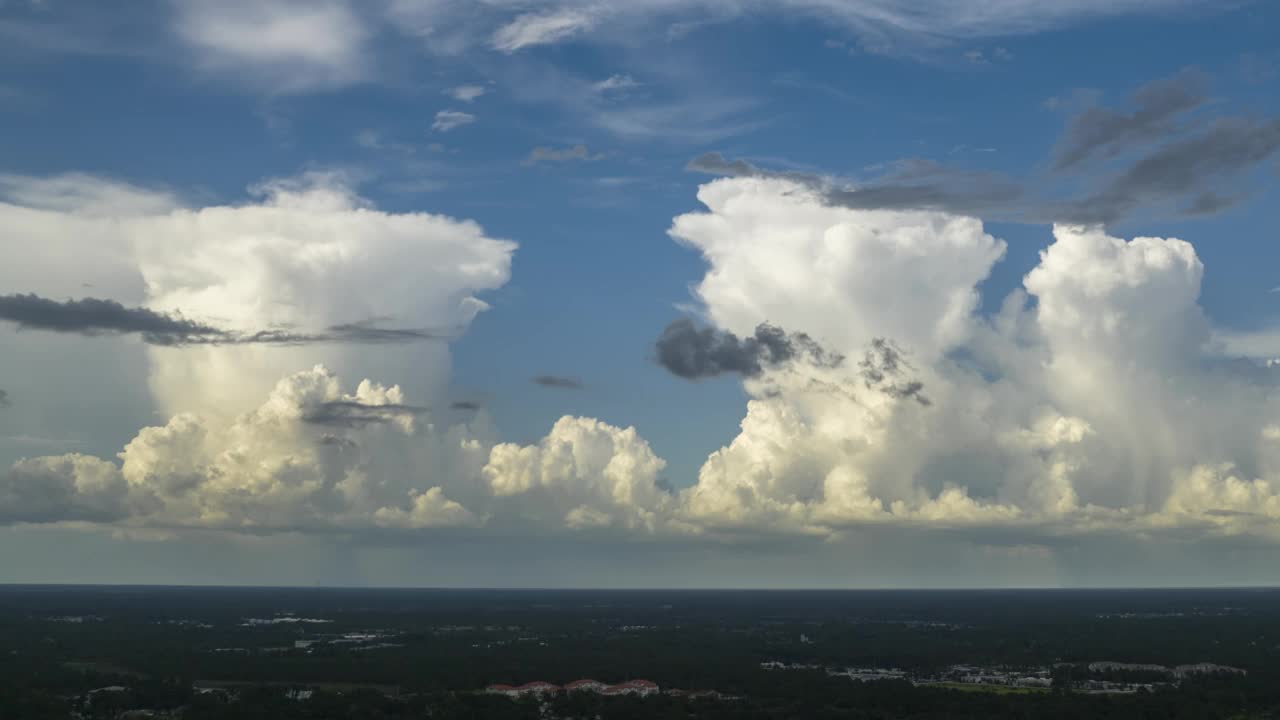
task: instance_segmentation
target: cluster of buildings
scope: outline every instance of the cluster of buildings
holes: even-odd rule
[[[917,684],[934,684],[957,683],[992,686],[1003,686],[1032,689],[1050,689],[1053,684],[1050,671],[1046,669],[1023,669],[989,668],[965,665],[956,665],[951,667],[939,677],[918,681]]]
[[[1195,675],[1232,674],[1246,675],[1247,671],[1243,669],[1211,663],[1200,663],[1179,665],[1171,668],[1163,665],[1155,664],[1144,664],[1103,661],[1090,663],[1087,668],[1092,672],[1127,671],[1138,671],[1160,673],[1180,679]]]
[[[587,692],[612,696],[625,695],[648,696],[660,692],[659,686],[654,682],[642,679],[632,680],[617,684],[608,684],[590,679],[581,679],[560,686],[544,681],[535,681],[516,686],[497,684],[488,686],[484,691],[490,694],[500,694],[515,698],[530,696],[539,696],[564,692]]]
[[[761,669],[768,670],[812,671],[821,670],[831,677],[838,676],[860,681],[906,680],[916,685],[952,686],[959,684],[1048,690],[1053,684],[1050,668],[993,668],[965,665],[954,665],[937,674],[923,675],[911,674],[896,668],[839,668],[810,664],[769,661],[760,664]],[[1097,678],[1088,678],[1077,681],[1076,689],[1090,693],[1133,693],[1142,690],[1150,691],[1175,684],[1180,680],[1194,675],[1231,673],[1245,675],[1244,669],[1210,663],[1189,664],[1170,667],[1160,665],[1101,661],[1089,663],[1086,667],[1090,673],[1104,673],[1120,671],[1139,671],[1163,674],[1169,678],[1169,682],[1121,682]]]

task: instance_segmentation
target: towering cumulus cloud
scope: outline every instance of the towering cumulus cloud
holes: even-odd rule
[[[678,321],[658,341],[660,360],[676,374],[695,379],[731,373],[749,397],[737,437],[708,456],[697,477],[670,485],[662,475],[667,465],[636,430],[584,417],[562,417],[544,438],[528,444],[498,442],[479,415],[459,414],[433,391],[432,379],[443,376],[444,346],[394,344],[374,362],[347,355],[347,345],[149,347],[158,398],[171,419],[140,432],[114,460],[72,455],[21,460],[0,477],[0,518],[8,522],[85,522],[249,530],[361,528],[371,532],[543,537],[558,534],[703,543],[783,535],[845,543],[865,532],[945,533],[977,544],[1048,548],[1103,538],[1232,538],[1280,540],[1280,407],[1272,368],[1220,355],[1198,300],[1204,268],[1191,244],[1178,239],[1112,237],[1101,230],[1059,225],[1036,266],[994,314],[978,312],[979,287],[1006,250],[976,219],[934,213],[834,208],[810,186],[784,178],[739,177],[713,181],[699,190],[705,210],[676,217],[670,235],[703,255],[708,269],[694,291],[708,326]],[[504,282],[511,244],[486,238],[474,225],[431,216],[381,214],[338,185],[271,185],[259,205],[159,212],[117,220],[116,231],[136,250],[147,308],[241,331],[262,327],[322,328],[387,316],[405,326],[462,327],[482,306],[472,293]],[[252,402],[224,395],[241,377]]]
[[[192,411],[230,416],[252,409],[281,377],[320,361],[345,376],[393,378],[420,401],[434,401],[448,375],[448,353],[443,340],[463,329],[485,305],[474,294],[506,283],[514,243],[488,238],[476,223],[423,213],[395,214],[378,211],[334,175],[314,174],[295,179],[269,182],[253,188],[256,202],[191,209],[171,197],[81,176],[52,179],[4,178],[0,185],[11,201],[0,205],[9,233],[2,242],[24,259],[0,272],[0,281],[18,293],[0,298],[0,315],[24,327],[83,332],[138,332],[150,340],[151,387],[164,414]],[[384,343],[376,354],[351,348],[358,343]],[[64,298],[89,294],[110,298],[61,302]],[[187,344],[200,339],[205,347],[161,347]]]
[[[773,524],[826,533],[850,523],[903,523],[978,528],[1013,524],[1026,537],[1120,527],[1166,527],[1189,524],[1226,533],[1276,530],[1272,483],[1259,476],[1274,470],[1275,379],[1263,368],[1213,356],[1208,324],[1197,304],[1203,268],[1189,242],[1145,237],[1126,242],[1095,229],[1055,227],[1055,240],[1001,313],[986,319],[974,314],[975,288],[1002,253],[1002,244],[981,232],[977,220],[826,208],[801,188],[772,178],[717,180],[700,193],[710,212],[677,218],[672,234],[702,251],[711,268],[697,292],[713,319],[732,330],[779,317],[791,331],[805,332],[853,357],[874,333],[890,337],[918,363],[924,387],[901,383],[891,392],[870,392],[834,372],[826,383],[747,383],[753,393],[739,438],[708,459],[683,508],[706,524]],[[860,371],[869,380],[900,364],[874,340]],[[905,400],[927,386],[929,405]]]

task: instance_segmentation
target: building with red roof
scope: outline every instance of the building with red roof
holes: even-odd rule
[[[624,695],[628,694],[642,696],[646,696],[655,694],[659,692],[659,686],[651,681],[639,679],[637,680],[631,680],[605,688],[601,693],[608,695]]]
[[[500,694],[512,697],[518,697],[530,695],[552,694],[560,691],[560,687],[551,683],[543,681],[534,681],[517,686],[513,686],[502,684],[487,685],[485,692],[491,694]]]

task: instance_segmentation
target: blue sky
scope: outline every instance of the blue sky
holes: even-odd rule
[[[515,241],[507,281],[463,288],[488,304],[448,345],[432,407],[465,400],[482,406],[485,442],[537,446],[562,416],[598,419],[612,428],[633,428],[665,465],[655,475],[676,490],[694,487],[708,455],[735,441],[747,402],[773,397],[759,378],[726,372],[691,381],[670,372],[658,359],[655,341],[671,321],[690,314],[720,331],[748,335],[756,322],[783,323],[783,317],[746,318],[693,289],[720,267],[700,240],[678,242],[667,234],[676,217],[703,211],[698,189],[709,182],[798,182],[852,188],[893,184],[922,160],[953,190],[977,183],[966,171],[1021,187],[1025,197],[998,207],[969,208],[1004,245],[1002,258],[977,277],[974,326],[988,324],[1056,239],[1043,203],[1087,198],[1155,149],[1210,132],[1217,122],[1272,124],[1280,111],[1280,57],[1274,42],[1280,7],[1264,2],[1158,1],[1037,3],[1008,0],[980,12],[933,0],[581,3],[451,2],[147,2],[109,9],[92,2],[0,1],[0,168],[9,207],[87,211],[32,187],[49,178],[86,178],[171,199],[181,209],[251,205],[265,196],[249,189],[283,178],[318,177],[388,216],[428,213],[477,222],[487,238]],[[12,360],[0,360],[0,385],[12,400],[0,413],[0,464],[64,451],[111,459],[146,425],[163,424],[180,402],[162,400],[142,342],[88,331],[65,342],[30,324],[7,334]],[[1280,313],[1275,257],[1276,143],[1261,132],[1254,158],[1198,179],[1195,191],[1145,198],[1106,223],[1107,235],[1189,240],[1205,270],[1196,292],[1214,337],[1262,364]],[[1077,172],[1056,172],[1054,161],[1089,108],[1131,113],[1139,88],[1165,79],[1202,88],[1202,97],[1152,137],[1118,141]],[[0,293],[33,293],[63,302],[69,294],[42,283],[21,230],[6,251],[12,264]],[[155,286],[114,296],[88,278],[77,294],[194,318],[192,307],[163,301]],[[725,180],[688,166],[709,152],[748,163],[752,172]],[[98,357],[118,390],[86,391],[88,372],[63,353]],[[1239,198],[1227,208],[1193,217],[1179,210],[1202,190]],[[383,316],[360,285],[337,282],[326,295]],[[861,350],[807,327],[783,327],[855,358]],[[381,367],[379,345],[353,350],[352,368]],[[581,388],[549,387],[532,381],[540,374],[570,378]],[[929,348],[906,348],[927,375],[934,372]],[[91,213],[107,235],[132,221]],[[1204,457],[1204,465],[1234,460],[1239,468],[1267,465],[1251,458]],[[436,318],[395,316],[396,323],[429,324]],[[941,355],[981,352],[959,342]],[[372,378],[411,387],[413,376]],[[444,412],[432,427],[461,420]],[[148,521],[123,522],[141,534]],[[73,181],[67,198],[87,192]]]

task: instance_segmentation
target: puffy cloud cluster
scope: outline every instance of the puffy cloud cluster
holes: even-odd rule
[[[406,417],[401,388],[363,380],[352,394],[343,392],[339,378],[321,365],[283,378],[258,407],[231,420],[191,413],[177,414],[164,425],[142,429],[118,455],[118,463],[77,454],[20,460],[0,477],[0,521],[36,523],[67,521],[122,522],[138,525],[232,529],[245,531],[457,528],[487,525],[506,531],[515,528],[617,529],[653,533],[669,524],[673,497],[656,482],[664,464],[633,429],[620,429],[593,419],[565,417],[537,446],[494,444],[481,427],[438,427],[428,409]],[[321,422],[338,408],[359,408],[362,422]]]
[[[783,178],[744,177],[712,181],[699,191],[706,210],[676,217],[670,234],[704,256],[709,270],[694,290],[715,332],[753,338],[763,324],[824,349],[754,366],[742,379],[749,399],[738,436],[708,457],[693,485],[673,489],[662,476],[665,463],[635,431],[583,417],[562,417],[545,437],[528,445],[498,442],[480,414],[467,425],[445,426],[418,394],[365,381],[351,394],[323,367],[288,375],[247,411],[178,413],[164,426],[144,429],[113,462],[78,456],[23,460],[0,479],[0,515],[9,522],[70,520],[230,528],[355,528],[496,534],[610,533],[616,536],[727,539],[771,533],[837,539],[884,526],[968,534],[985,542],[1026,545],[1106,533],[1280,537],[1280,414],[1272,368],[1221,356],[1197,299],[1204,270],[1191,245],[1178,239],[1112,237],[1099,229],[1059,226],[1037,265],[993,315],[977,312],[978,289],[1005,250],[976,220],[934,213],[863,210],[828,205],[808,186]],[[160,309],[186,308],[207,287],[229,322],[296,318],[256,307],[221,262],[199,261],[211,273],[174,273],[182,259],[157,264],[152,277],[213,278],[212,284],[150,283]],[[305,298],[315,270],[237,259],[236,267],[269,268]],[[340,195],[308,198],[315,212],[366,213]],[[447,316],[469,295],[461,288],[429,307]],[[307,322],[334,322],[321,298]],[[291,199],[259,210],[287,220]],[[284,244],[305,255],[311,246]]]
[[[499,497],[518,497],[536,517],[548,518],[569,528],[618,527],[652,532],[666,523],[673,498],[658,485],[658,477],[665,465],[633,428],[621,429],[593,419],[566,416],[558,421],[547,436],[535,445],[499,444],[492,449],[484,474],[494,494]]]
[[[131,515],[127,485],[117,467],[111,463],[94,457],[77,454],[68,454],[62,456],[25,459],[16,462],[1,479],[0,486],[0,520],[8,522],[43,522],[66,521],[111,522],[125,519]]]
[[[418,431],[412,418],[394,417],[387,423],[365,423],[339,429],[314,421],[315,415],[340,402],[372,410],[402,407],[400,389],[363,381],[354,394],[342,393],[338,377],[321,366],[283,378],[260,406],[228,422],[191,413],[178,414],[162,426],[144,428],[118,455],[119,464],[79,455],[19,460],[0,483],[0,515],[11,521],[42,522],[58,520],[112,521],[129,520],[157,525],[253,529],[287,529],[387,524],[456,525],[474,521],[466,511],[445,497],[438,484],[416,492],[404,466],[394,468],[380,460],[388,433],[405,437]],[[431,438],[421,449],[432,455],[447,455],[441,467],[466,459],[467,447],[456,438]],[[438,481],[429,474],[419,482]]]

